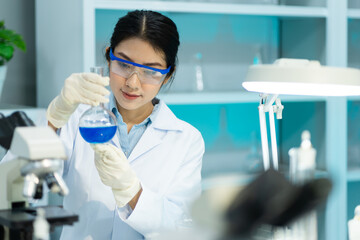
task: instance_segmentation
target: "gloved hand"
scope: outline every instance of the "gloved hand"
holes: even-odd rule
[[[91,144],[91,145],[95,152],[95,164],[101,179],[104,184],[111,187],[117,204],[120,208],[124,206],[141,190],[141,186],[139,181],[136,175],[132,169],[131,169],[127,159],[122,150],[110,144]]]
[[[75,110],[80,103],[96,106],[100,103],[106,102],[110,101],[105,96],[111,93],[104,87],[109,85],[109,77],[103,77],[97,74],[93,73],[76,73],[78,74],[73,74],[65,80],[64,86],[61,92],[49,105],[47,112],[47,119],[54,127],[59,128],[65,125],[71,115]]]

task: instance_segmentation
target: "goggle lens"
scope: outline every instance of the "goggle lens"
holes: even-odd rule
[[[114,56],[112,48],[110,51],[110,55],[111,63],[110,67],[112,72],[122,77],[127,78],[131,77],[136,72],[142,84],[143,83],[157,85],[162,83],[166,77],[167,74],[171,69],[170,65],[167,69],[159,69],[139,64],[128,61]]]
[[[136,72],[141,82],[141,83],[157,85],[161,83],[165,79],[166,75],[167,74],[162,74],[159,72],[145,68],[138,67],[127,63],[118,61],[117,60],[113,60],[112,59],[110,69],[111,67],[111,72],[112,72],[122,77],[126,78],[126,79],[130,77]]]

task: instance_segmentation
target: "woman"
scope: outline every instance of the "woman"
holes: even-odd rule
[[[109,78],[90,73],[73,74],[66,80],[60,95],[51,102],[47,111],[48,124],[58,131],[66,147],[68,158],[64,167],[63,176],[71,193],[64,198],[64,208],[79,214],[79,223],[63,228],[61,239],[140,239],[149,234],[168,228],[176,228],[188,214],[188,208],[192,200],[200,194],[201,169],[204,144],[201,133],[189,124],[176,118],[164,102],[155,98],[161,87],[173,81],[179,44],[179,34],[173,21],[157,12],[149,11],[134,11],[119,19],[116,25],[110,43],[105,55],[109,65],[110,74]],[[82,104],[97,105],[102,102],[108,102],[106,106],[116,115],[118,127],[117,135],[112,139],[111,143],[91,145],[85,142],[79,133],[78,126],[79,118],[90,106]],[[109,93],[105,87],[110,83],[111,93],[109,99],[106,97]]]

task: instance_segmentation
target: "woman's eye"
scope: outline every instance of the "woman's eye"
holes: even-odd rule
[[[144,73],[149,76],[154,77],[159,75],[157,74],[161,74],[160,73],[155,71],[149,70],[145,70]]]
[[[122,62],[118,62],[118,64],[121,68],[125,69],[129,69],[131,67],[127,64]]]

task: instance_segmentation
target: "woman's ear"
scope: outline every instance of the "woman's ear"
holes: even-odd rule
[[[171,75],[167,77],[166,77],[163,82],[162,85],[164,85],[171,79],[172,75]]]
[[[106,47],[105,52],[106,52],[105,55],[108,56],[109,56],[110,52],[110,47]],[[108,65],[109,69],[110,67],[110,62],[108,57],[106,57]]]
[[[163,85],[165,85],[171,77],[171,74],[169,77],[165,78],[165,79],[162,84]]]
[[[165,78],[165,80],[164,80],[162,85],[165,85],[171,78],[175,72],[176,71],[176,67],[174,67],[174,69],[172,73],[172,74]]]

